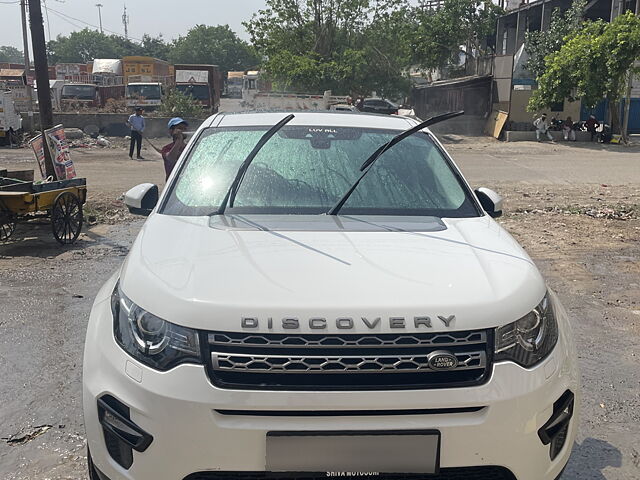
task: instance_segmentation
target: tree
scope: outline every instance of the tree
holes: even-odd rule
[[[168,91],[158,111],[160,115],[171,117],[200,118],[207,115],[207,112],[202,108],[201,104],[190,96],[184,94],[176,89],[174,88]]]
[[[153,37],[147,34],[143,34],[141,49],[143,55],[164,60],[168,60],[171,47],[164,40],[162,34],[159,34],[158,37]]]
[[[473,58],[477,60],[488,53],[487,38],[494,34],[497,18],[503,13],[502,9],[488,0],[447,0],[440,8],[433,10],[415,6],[413,16],[413,27],[410,34],[410,43],[414,62],[426,69],[439,69],[458,65],[460,53],[465,53],[467,59]]]
[[[222,71],[240,71],[255,67],[259,64],[259,60],[249,44],[241,39],[232,31],[228,25],[209,26],[203,25],[197,25],[190,30],[186,36],[181,36],[172,43],[167,59],[174,63],[217,64]]]
[[[570,37],[576,33],[582,28],[584,21],[584,16],[587,0],[574,0],[570,8],[563,15],[558,8],[553,10],[550,24],[548,29],[543,31],[528,31],[525,35],[525,49],[529,57],[526,67],[529,72],[532,73],[534,78],[541,77],[545,71],[545,58],[550,54],[559,50],[565,42],[565,39]]]
[[[50,63],[85,63],[93,60],[97,58],[119,58],[130,55],[140,55],[144,54],[142,46],[124,38],[116,35],[106,35],[94,30],[87,28],[80,31],[73,32],[67,36],[63,36],[59,35],[55,40],[51,40],[47,45]]]
[[[585,107],[593,108],[605,97],[611,106],[613,128],[618,129],[620,125],[618,107],[627,82],[628,73],[634,71],[634,63],[640,56],[640,19],[629,11],[608,23],[601,21],[585,22],[581,30],[566,39],[560,50],[545,57],[545,72],[538,79],[538,89],[534,91],[528,106],[531,112],[568,99],[572,101],[580,99]],[[622,131],[623,141],[628,142],[626,131]]]
[[[14,47],[10,46],[0,46],[0,62],[13,63],[20,63],[20,64],[24,63],[24,57],[23,52]]]
[[[252,43],[265,60],[262,66],[278,88],[301,91],[318,92],[329,89],[338,94],[368,95],[373,91],[386,96],[394,96],[406,91],[408,84],[401,72],[409,66],[409,54],[402,31],[407,22],[408,9],[405,0],[267,0],[267,8],[256,13],[250,21],[244,24],[250,34]]]

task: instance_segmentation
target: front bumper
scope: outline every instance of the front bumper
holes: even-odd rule
[[[111,314],[108,299],[94,305],[88,329],[84,363],[84,410],[88,444],[96,467],[110,480],[183,479],[195,472],[207,471],[228,472],[261,472],[265,470],[266,436],[269,431],[308,431],[437,430],[441,433],[440,468],[492,466],[505,467],[519,480],[552,480],[558,476],[568,460],[577,429],[579,405],[578,377],[573,344],[561,328],[558,344],[551,356],[530,371],[511,363],[495,363],[490,381],[483,385],[471,388],[404,391],[302,392],[222,390],[209,383],[203,366],[183,365],[166,372],[158,372],[141,365],[123,352],[113,339]],[[106,395],[113,396],[128,407],[132,422],[153,437],[153,441],[144,452],[133,451],[133,464],[125,470],[108,454],[102,427],[98,420],[98,399]],[[575,394],[575,403],[565,445],[555,459],[550,460],[550,446],[542,443],[538,431],[552,417],[553,405],[568,390]],[[294,416],[295,411],[337,411],[335,416]],[[385,414],[385,410],[407,410],[406,414],[394,415]],[[249,415],[254,410],[275,412],[280,414]],[[353,409],[366,414],[348,415]],[[459,412],[449,412],[451,408],[465,409]]]

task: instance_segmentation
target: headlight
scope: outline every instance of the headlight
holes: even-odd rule
[[[533,366],[545,358],[555,347],[558,337],[558,328],[552,303],[547,294],[536,308],[528,314],[513,323],[497,328],[495,334],[495,361],[502,361],[507,360],[512,361],[524,367],[528,368]]]
[[[194,330],[170,323],[142,309],[125,296],[117,285],[112,294],[111,304],[114,321],[114,332],[117,343],[131,356],[150,367],[163,371],[169,370],[177,365],[185,363],[193,363],[202,364],[198,332]]]

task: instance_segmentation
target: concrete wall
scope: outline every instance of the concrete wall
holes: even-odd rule
[[[513,122],[532,122],[536,117],[536,113],[528,112],[527,107],[528,101],[532,94],[532,90],[513,90],[511,96],[511,106],[509,112],[509,120]],[[563,111],[555,111],[545,110],[549,119],[554,116],[560,119],[565,119],[570,115],[574,121],[579,121],[580,117],[580,102],[573,102],[565,101]]]
[[[535,131],[504,131],[504,140],[508,142],[525,141],[536,141],[536,136]],[[591,142],[591,133],[584,131],[578,131],[576,134],[576,141],[583,142]],[[563,141],[563,132],[559,131],[552,131],[551,134],[556,141]],[[547,137],[541,136],[542,140],[547,141]]]
[[[485,135],[483,131],[488,118],[482,116],[465,114],[465,115],[442,122],[429,127],[435,134],[454,134],[470,136],[480,136]]]
[[[68,128],[79,128],[84,130],[88,126],[92,129],[94,125],[102,135],[109,136],[123,137],[129,135],[130,129],[124,124],[130,115],[124,114],[86,114],[64,113],[56,113],[54,116],[54,124],[62,124]],[[170,118],[151,118],[145,117],[146,124],[145,135],[149,137],[162,137],[168,135],[167,124]],[[203,119],[186,119],[189,124],[189,130],[194,131],[202,124]],[[30,122],[31,118],[25,113],[23,113],[23,128],[28,131],[30,128]],[[33,119],[37,127],[39,124],[39,115],[35,113]]]

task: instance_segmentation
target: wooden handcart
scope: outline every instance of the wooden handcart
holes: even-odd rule
[[[79,178],[45,183],[37,183],[10,178],[0,177],[0,242],[6,241],[14,232],[18,222],[40,217],[50,218],[53,235],[60,244],[73,244],[80,234],[83,223],[83,206],[86,201],[87,194],[86,179]]]

